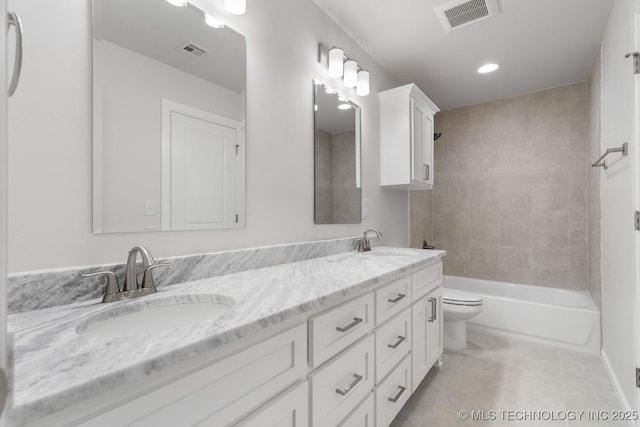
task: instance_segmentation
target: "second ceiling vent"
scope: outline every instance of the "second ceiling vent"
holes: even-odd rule
[[[446,32],[449,32],[460,27],[491,17],[499,14],[500,12],[497,0],[454,0],[436,7],[434,9]]]

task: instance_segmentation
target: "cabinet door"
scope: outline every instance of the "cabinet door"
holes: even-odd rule
[[[426,179],[426,183],[430,185],[434,185],[434,139],[433,141],[434,133],[433,117],[429,114],[424,114],[424,123],[423,127],[424,131],[424,136],[422,142],[422,160],[423,168],[427,170],[422,172],[425,173]]]
[[[430,116],[423,107],[411,98],[411,148],[412,152],[411,165],[411,178],[415,181],[424,183],[428,183],[431,175],[431,149],[429,146],[429,137],[428,132],[433,132],[433,128]]]
[[[442,308],[441,302],[442,292],[442,287],[438,287],[416,302],[412,307],[412,392],[414,392],[429,370],[442,354]]]
[[[427,355],[426,360],[429,367],[431,367],[441,357],[443,348],[442,319],[442,287],[438,287],[427,295],[427,299],[429,316],[427,319],[426,328],[426,342]]]
[[[276,398],[257,411],[248,418],[237,424],[237,427],[306,427],[309,425],[308,414],[308,383],[305,381],[289,391],[282,396]],[[204,422],[201,426],[215,425]]]

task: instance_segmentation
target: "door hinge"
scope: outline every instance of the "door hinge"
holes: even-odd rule
[[[635,226],[635,230],[640,231],[640,211],[636,211],[634,212]]]
[[[236,154],[237,156],[239,152],[239,147],[241,146],[237,145],[235,146]]]
[[[636,388],[640,388],[640,368],[636,368],[635,370]]]
[[[626,53],[625,58],[633,57],[633,73],[636,74],[640,74],[640,52],[635,52],[631,53]]]
[[[235,216],[235,223],[239,223],[239,216],[237,213]]]

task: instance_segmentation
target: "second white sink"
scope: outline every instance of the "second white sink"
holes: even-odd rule
[[[144,298],[124,303],[120,303],[86,319],[76,328],[76,332],[82,336],[108,338],[128,338],[152,334],[190,325],[194,325],[219,316],[231,309],[235,303],[231,298],[218,295],[186,295],[182,296],[169,296],[161,298]]]

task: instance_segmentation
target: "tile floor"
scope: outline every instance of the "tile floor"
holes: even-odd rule
[[[620,410],[619,405],[599,357],[502,335],[487,329],[468,325],[469,348],[465,355],[443,354],[443,368],[433,368],[393,422],[392,427],[428,427],[553,426],[566,427],[627,426],[620,422],[587,420],[588,414],[584,414],[582,420],[568,421],[524,421],[502,420],[503,416],[521,417],[523,413],[507,413],[500,410],[575,411],[603,410],[607,411]],[[494,411],[496,420],[461,420],[458,413],[462,410],[484,410],[487,418],[491,418],[490,410]]]

